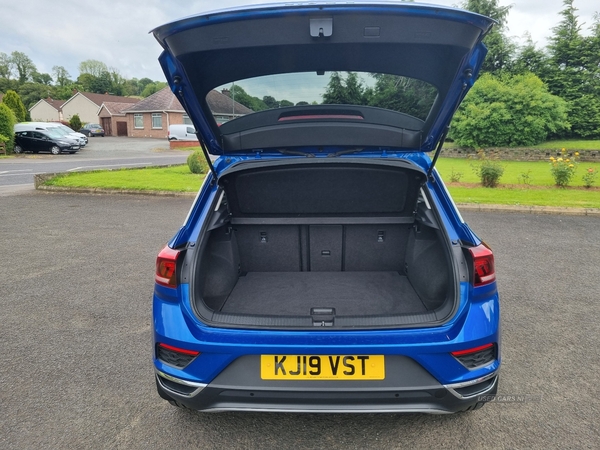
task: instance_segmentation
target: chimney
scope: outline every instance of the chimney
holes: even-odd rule
[[[224,88],[221,92],[228,97],[231,97],[231,94],[229,89]]]

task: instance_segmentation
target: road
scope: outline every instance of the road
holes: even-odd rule
[[[89,138],[89,144],[77,153],[72,155],[68,154],[53,155],[49,154],[25,154],[12,158],[0,159],[0,194],[33,189],[33,175],[39,173],[46,173],[103,169],[126,167],[138,167],[167,164],[179,164],[185,162],[189,152],[169,149],[169,144],[166,140],[110,137]]]
[[[151,359],[151,300],[155,254],[180,226],[191,204],[192,199],[134,196],[70,195],[32,191],[0,198],[2,273],[0,280],[0,304],[2,323],[0,330],[0,449],[158,448],[249,449],[345,449],[446,448],[493,449],[600,448],[598,418],[600,411],[600,321],[598,317],[600,250],[600,220],[593,217],[547,216],[464,212],[465,219],[494,248],[502,307],[503,363],[498,400],[475,412],[448,416],[407,415],[275,414],[236,413],[202,414],[172,407],[155,393]]]

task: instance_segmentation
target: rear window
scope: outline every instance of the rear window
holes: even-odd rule
[[[265,110],[296,106],[338,104],[345,105],[359,105],[376,107],[406,114],[424,121],[431,109],[437,95],[435,87],[421,80],[394,75],[359,72],[304,72],[271,75],[241,80],[219,86],[208,93],[206,100],[216,122],[220,124],[242,116]]]

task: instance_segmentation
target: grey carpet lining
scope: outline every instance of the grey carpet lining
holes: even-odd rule
[[[359,315],[381,315],[426,312],[425,308],[406,277],[396,272],[381,272],[250,272],[240,278],[220,311],[228,313],[263,315],[309,315],[311,308],[318,307],[336,308],[336,316]]]

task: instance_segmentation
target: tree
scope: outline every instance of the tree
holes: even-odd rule
[[[85,60],[87,61],[82,61],[79,65],[80,74],[87,74],[91,75],[95,77],[100,77],[103,72],[109,72],[109,69],[106,64],[100,61],[96,60]]]
[[[237,102],[256,112],[256,111],[260,111],[265,110],[270,108],[259,98],[249,95],[241,86],[237,85],[233,85],[230,91],[230,96]]]
[[[62,66],[53,66],[52,71],[56,83],[59,86],[63,87],[68,84],[71,84],[70,75],[68,71]]]
[[[15,116],[13,112],[3,101],[0,105],[0,139],[6,143],[6,147],[8,151],[12,151],[13,147],[14,137],[14,126],[16,122]]]
[[[86,92],[90,92],[92,91],[92,87],[97,77],[94,76],[88,73],[83,73],[79,75],[77,79],[77,83],[81,86],[81,90]]]
[[[275,109],[280,107],[280,105],[279,103],[274,97],[270,96],[264,96],[262,100],[269,109]]]
[[[522,75],[495,77],[490,74],[483,74],[468,94],[456,114],[452,122],[451,136],[459,145],[472,148],[505,146],[510,147],[535,145],[547,139],[548,135],[557,133],[569,127],[566,101],[549,93],[547,88],[539,78],[530,73]]]
[[[525,45],[519,48],[519,50],[513,64],[512,70],[513,74],[523,74],[529,72],[533,73],[543,80],[547,79],[551,70],[549,56],[542,50],[537,48],[528,32],[525,37],[526,38]]]
[[[561,97],[568,102],[569,112],[569,120],[572,124],[570,133],[566,132],[560,137],[582,137],[587,138],[600,136],[600,80],[598,74],[598,67],[599,59],[598,52],[600,45],[597,41],[600,37],[600,28],[597,17],[592,27],[593,35],[587,38],[582,36],[574,0],[563,0],[564,9],[560,13],[562,19],[558,25],[554,27],[548,48],[551,56],[551,70],[545,79],[552,93]]]
[[[31,77],[33,81],[33,82],[46,85],[51,85],[51,84],[53,80],[51,76],[49,74],[45,73],[40,73],[36,71],[31,74]]]
[[[112,81],[109,72],[104,72],[97,76],[87,73],[83,73],[78,77],[77,81],[82,87],[83,91],[103,94],[111,91],[112,85]]]
[[[125,94],[126,81],[116,68],[110,68],[108,74],[111,82],[109,92],[114,95],[118,95],[121,96]]]
[[[121,95],[127,95],[140,96],[143,91],[147,85],[154,83],[151,79],[145,77],[139,80],[135,77],[131,79],[123,79],[123,84],[122,88],[123,94]]]
[[[36,83],[27,82],[19,86],[19,90],[18,91],[22,101],[26,108],[29,108],[39,101],[42,98],[46,98],[53,95],[54,89],[52,86],[48,86]]]
[[[359,78],[357,73],[353,72],[347,72],[345,80],[340,73],[336,71],[331,73],[330,79],[323,97],[323,104],[341,104],[364,105],[369,104],[369,96],[370,92],[363,85]]]
[[[2,99],[2,103],[9,107],[13,112],[17,122],[22,122],[26,120],[27,111],[20,97],[16,92],[12,90],[8,90]]]
[[[10,56],[5,53],[1,52],[0,53],[0,78],[6,79],[10,79],[11,75],[11,65]]]
[[[498,74],[509,69],[516,47],[514,43],[505,34],[508,15],[512,6],[499,6],[499,0],[466,0],[461,4],[461,8],[490,17],[498,22],[486,36],[482,42],[488,47],[488,53],[480,71]]]
[[[165,82],[152,82],[148,84],[147,84],[143,90],[140,95],[145,98],[159,91],[165,87],[166,87],[167,83]]]
[[[384,74],[374,74],[377,81],[370,100],[369,105],[392,110],[402,112],[424,120],[427,116],[437,94],[436,89],[432,86],[423,81],[394,75]]]
[[[148,84],[154,83],[154,81],[146,77],[144,77],[138,81],[138,85],[140,89],[140,93]]]
[[[11,66],[16,72],[19,83],[24,83],[30,80],[33,73],[37,72],[36,66],[30,58],[26,54],[16,51],[12,51],[10,58],[10,62]]]

